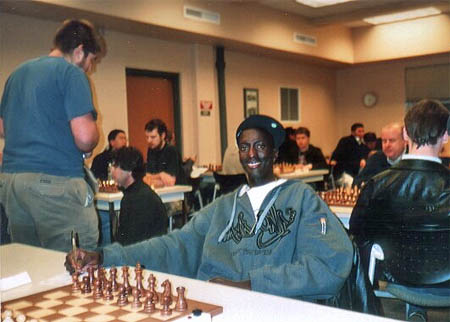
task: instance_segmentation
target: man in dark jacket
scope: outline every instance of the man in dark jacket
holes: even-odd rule
[[[109,145],[104,151],[96,156],[93,160],[92,164],[91,169],[97,179],[104,180],[112,180],[108,177],[109,173],[109,166],[112,160],[113,152],[127,145],[127,139],[126,135],[124,131],[119,129],[113,129],[108,135],[108,141]]]
[[[392,123],[383,127],[381,132],[382,146],[382,151],[378,151],[368,158],[366,166],[363,169],[354,180],[352,184],[359,186],[366,182],[375,175],[389,168],[393,165],[399,162],[406,149],[406,143],[403,137],[403,126],[399,123]]]
[[[350,233],[354,235],[364,257],[363,262],[367,265],[371,246],[375,242],[381,245],[384,250],[390,251],[387,241],[392,239],[392,236],[401,236],[402,232],[421,228],[436,231],[450,231],[450,169],[442,165],[438,155],[442,147],[448,140],[448,135],[447,123],[450,113],[440,102],[432,100],[423,100],[410,109],[405,116],[404,138],[408,141],[409,153],[403,156],[401,161],[387,170],[371,178],[363,189],[350,218]],[[385,279],[391,282],[395,282],[395,278],[390,275],[383,274]]]
[[[354,178],[359,172],[361,162],[367,158],[370,149],[363,143],[364,129],[364,125],[360,123],[356,123],[351,126],[351,135],[344,137],[339,140],[338,144],[331,157],[332,164],[335,164],[334,174],[338,179],[344,172]]]
[[[321,150],[321,149],[310,144],[310,131],[305,127],[299,127],[296,131],[296,141],[298,148],[298,163],[311,169],[328,169],[328,166]]]
[[[119,223],[117,237],[117,241],[124,245],[130,244],[156,236],[167,233],[168,220],[165,208],[160,198],[149,186],[144,183],[142,179],[145,173],[145,169],[142,155],[138,149],[131,147],[124,147],[114,152],[112,160],[113,164],[112,169],[112,176],[122,190],[124,195],[121,201]]]

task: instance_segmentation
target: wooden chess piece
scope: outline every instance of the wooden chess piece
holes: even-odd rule
[[[161,315],[166,316],[171,315],[172,313],[172,309],[170,308],[171,302],[172,302],[171,297],[167,296],[168,295],[163,295],[162,297],[161,306],[162,304]]]
[[[146,298],[143,311],[147,313],[152,313],[156,311],[155,303],[153,297],[153,292],[149,290],[147,290],[146,293]]]
[[[163,288],[163,292],[161,296],[160,303],[162,305],[163,305],[163,301],[165,301],[165,298],[169,298],[169,306],[172,302],[171,285],[170,281],[167,278],[161,285]]]
[[[77,293],[81,291],[81,290],[78,279],[80,273],[76,272],[72,274],[72,293]]]
[[[82,293],[85,294],[89,294],[91,292],[91,288],[89,280],[89,276],[84,276],[83,279],[83,286],[81,290]]]
[[[103,294],[101,286],[101,281],[98,279],[97,278],[94,282],[94,287],[93,298],[96,299],[101,299],[103,298]]]
[[[131,286],[129,282],[129,277],[128,268],[129,270],[128,266],[123,266],[122,268],[123,286],[125,290],[126,295],[130,295],[132,290]]]
[[[185,288],[181,286],[180,286],[176,288],[176,290],[178,295],[176,304],[175,309],[175,311],[179,312],[183,312],[187,310],[187,302],[185,298]]]
[[[104,300],[108,301],[112,301],[114,298],[112,291],[112,283],[111,281],[107,281],[106,283],[104,296],[103,297]]]
[[[94,277],[94,272],[95,268],[92,266],[88,266],[87,269],[89,281],[90,287],[93,287],[94,283],[93,284],[94,280],[95,276]]]
[[[112,290],[113,292],[117,292],[119,287],[117,281],[117,268],[114,266],[112,266],[110,270],[110,278],[112,285]]]
[[[149,289],[153,294],[153,300],[156,304],[157,303],[159,299],[158,294],[156,291],[156,279],[154,275],[152,274],[151,273],[148,279],[149,285]]]
[[[136,283],[136,288],[137,288],[139,292],[139,296],[144,296],[144,288],[142,278],[143,280],[143,271],[141,266],[139,262],[136,265],[135,273]]]
[[[132,308],[140,308],[142,305],[141,301],[139,299],[140,296],[139,291],[137,288],[132,289],[133,301],[131,305]]]
[[[117,303],[119,307],[126,306],[128,303],[128,297],[126,293],[125,287],[124,286],[120,286],[119,289],[119,294]]]

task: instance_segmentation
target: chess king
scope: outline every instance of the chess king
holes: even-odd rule
[[[277,295],[313,301],[332,297],[338,293],[351,270],[353,253],[352,245],[342,226],[326,205],[309,186],[298,180],[277,179],[273,173],[273,164],[278,154],[278,150],[286,135],[281,124],[273,118],[262,115],[252,115],[241,123],[236,132],[240,161],[246,173],[248,185],[242,185],[234,191],[217,199],[211,204],[197,212],[185,226],[168,234],[124,247],[117,243],[105,247],[98,252],[91,252],[79,249],[70,252],[66,258],[66,267],[69,271],[84,270],[89,266],[134,265],[138,260],[148,269],[240,287]]]

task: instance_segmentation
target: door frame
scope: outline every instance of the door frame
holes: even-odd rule
[[[181,154],[182,154],[183,139],[182,134],[181,108],[180,100],[179,73],[162,72],[162,71],[147,70],[131,68],[126,67],[125,71],[127,76],[139,76],[144,77],[163,78],[169,80],[172,86],[173,100],[174,129],[173,130],[175,135],[176,143],[176,147]]]

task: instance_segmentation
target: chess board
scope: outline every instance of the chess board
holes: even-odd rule
[[[196,309],[214,316],[224,312],[222,307],[186,298],[185,302],[187,307],[180,311],[176,309],[177,303],[177,296],[170,291],[172,299],[170,306],[170,313],[164,312],[159,299],[155,303],[155,312],[147,313],[144,309],[146,301],[145,294],[140,299],[141,306],[136,308],[134,298],[136,285],[130,269],[130,284],[134,290],[127,295],[127,305],[118,305],[119,291],[113,291],[113,299],[107,301],[104,297],[96,299],[94,287],[90,292],[83,292],[83,285],[79,290],[74,290],[74,285],[69,285],[6,302],[1,303],[2,321],[9,315],[8,321],[25,321],[30,322],[39,321],[100,321],[104,322],[109,321],[151,322],[160,321],[176,321],[185,317]],[[162,291],[161,281],[157,281],[156,293],[162,299]],[[118,285],[123,285],[123,277],[117,276]],[[144,279],[148,278],[149,272],[144,270]],[[144,292],[148,284],[144,283]]]
[[[319,192],[319,196],[326,202],[328,206],[337,206],[350,207],[354,207],[358,198],[360,193],[360,189],[358,188],[344,189],[346,188],[339,188],[327,191],[323,191]]]

